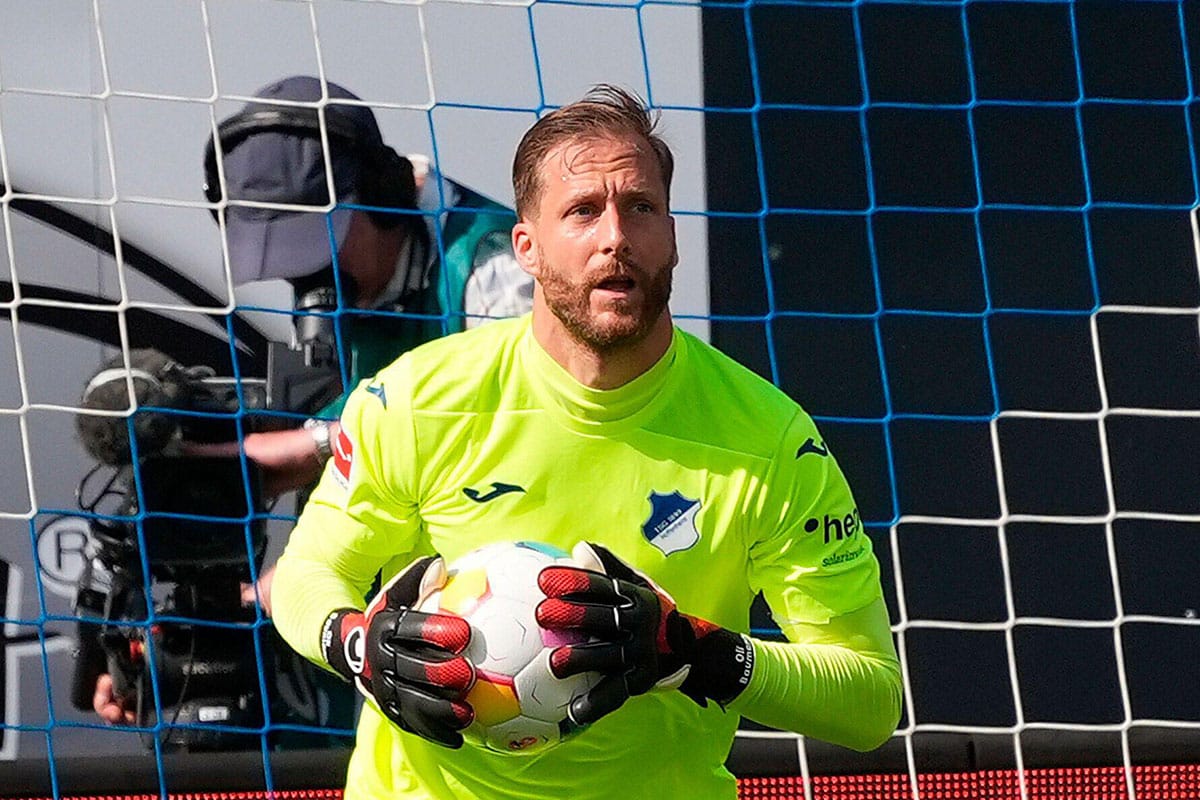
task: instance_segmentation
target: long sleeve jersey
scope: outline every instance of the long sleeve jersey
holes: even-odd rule
[[[701,341],[677,329],[667,353],[647,372],[616,390],[593,390],[578,383],[540,347],[526,316],[447,337],[411,351],[352,392],[333,455],[279,562],[272,592],[276,625],[295,649],[320,663],[322,621],[336,608],[359,606],[379,572],[386,580],[418,556],[437,552],[448,560],[498,540],[537,540],[568,550],[581,539],[601,543],[670,592],[682,611],[737,631],[748,632],[750,604],[761,591],[788,643],[755,641],[756,668],[749,687],[726,710],[711,702],[704,709],[677,691],[637,696],[572,739],[536,756],[510,756],[471,746],[449,750],[399,730],[369,704],[363,707],[346,785],[346,800],[601,798],[735,798],[736,782],[724,766],[740,717],[866,749],[877,745],[893,731],[899,714],[899,671],[880,588],[878,565],[844,475],[810,417],[782,392]]]

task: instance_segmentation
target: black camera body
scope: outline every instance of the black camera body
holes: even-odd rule
[[[71,697],[76,708],[90,710],[97,676],[106,671],[112,676],[115,695],[125,699],[139,728],[159,727],[158,745],[193,750],[229,750],[260,746],[256,732],[263,724],[266,691],[259,666],[269,648],[259,645],[256,609],[243,607],[240,588],[260,572],[267,543],[261,477],[255,463],[240,456],[202,457],[182,454],[172,442],[225,442],[238,440],[237,414],[247,409],[265,408],[265,382],[241,382],[240,397],[232,380],[145,359],[140,351],[131,358],[150,370],[130,364],[144,382],[163,381],[175,407],[138,408],[131,416],[105,418],[125,427],[135,444],[125,449],[100,448],[102,453],[129,452],[132,458],[124,463],[100,462],[80,484],[80,507],[88,513],[90,539],[87,565],[79,582],[76,600],[79,646]],[[139,439],[139,433],[164,429],[174,431],[160,450]],[[107,466],[109,477],[92,499],[83,497],[88,487]],[[241,414],[242,428],[252,427],[256,416]],[[97,420],[78,426],[85,439]],[[119,432],[104,430],[105,442],[118,437]]]

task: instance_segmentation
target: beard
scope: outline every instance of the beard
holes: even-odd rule
[[[671,295],[674,257],[657,269],[648,270],[629,261],[618,261],[575,283],[546,261],[544,253],[539,246],[538,255],[540,265],[539,280],[547,307],[578,342],[599,353],[610,352],[634,345],[644,340],[666,309]],[[599,312],[592,312],[591,292],[607,281],[620,279],[633,280],[641,296],[610,299]]]

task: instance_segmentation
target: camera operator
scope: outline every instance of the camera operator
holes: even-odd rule
[[[327,368],[340,358],[346,392],[414,345],[488,319],[523,314],[532,306],[533,283],[513,258],[509,231],[516,219],[510,210],[439,174],[423,156],[402,156],[384,143],[373,112],[346,88],[308,76],[291,76],[264,87],[240,112],[223,121],[205,153],[206,193],[212,203],[228,202],[223,211],[232,277],[236,284],[283,278],[292,284],[297,314],[295,343],[311,368]],[[248,435],[243,445],[247,455],[264,469],[265,491],[272,495],[312,484],[336,439],[336,423],[310,423],[305,429]],[[335,419],[341,408],[341,397],[312,416],[318,419]],[[330,176],[338,206],[328,213]],[[227,452],[218,445],[201,449],[206,455]],[[270,204],[286,210],[240,203]]]
[[[301,428],[248,433],[241,442],[181,442],[181,454],[193,457],[232,457],[242,452],[259,469],[264,497],[273,497],[310,486],[318,477],[337,437],[336,417],[349,390],[409,348],[440,335],[495,318],[526,313],[532,304],[533,282],[512,256],[510,230],[516,219],[510,210],[437,173],[423,156],[402,156],[384,143],[373,112],[357,96],[339,85],[308,76],[290,76],[264,87],[240,112],[221,122],[205,153],[205,188],[216,221],[224,223],[232,279],[236,285],[283,278],[292,285],[296,313],[294,344],[310,373],[333,375],[333,390],[309,396],[308,408],[288,408],[312,416]],[[100,717],[111,724],[134,721],[128,698],[117,696],[111,675],[103,674],[96,680],[92,706]],[[250,607],[257,601],[269,616],[272,567],[266,568],[255,585],[243,585],[241,602]]]
[[[310,369],[340,368],[339,396],[321,409],[299,409],[314,416],[302,429],[248,434],[241,446],[263,472],[264,491],[269,497],[314,483],[337,438],[336,420],[348,391],[412,346],[492,318],[524,314],[532,305],[533,283],[512,255],[510,230],[516,219],[511,210],[437,173],[423,156],[402,156],[384,142],[373,111],[341,85],[308,76],[290,76],[262,88],[242,110],[221,122],[205,153],[205,190],[210,202],[228,201],[223,212],[232,278],[236,284],[283,278],[292,284],[297,315],[295,341]],[[236,453],[237,443],[195,446],[198,456]],[[329,212],[331,178],[337,205]]]

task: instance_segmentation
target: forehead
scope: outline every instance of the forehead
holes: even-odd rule
[[[649,143],[634,135],[624,136],[604,136],[568,140],[547,151],[541,165],[541,175],[544,189],[552,193],[561,188],[573,192],[582,185],[596,182],[607,183],[615,179],[647,188],[662,188],[661,168]]]

